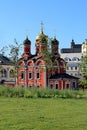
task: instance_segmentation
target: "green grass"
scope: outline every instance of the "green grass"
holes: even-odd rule
[[[47,98],[48,99],[42,98],[12,98],[0,97],[0,130],[86,130],[87,128],[87,100],[85,99],[65,99],[57,98],[59,99]]]

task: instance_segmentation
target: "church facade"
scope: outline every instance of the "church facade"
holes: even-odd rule
[[[36,41],[35,48],[36,49],[35,54],[31,54],[31,41],[30,41],[27,36],[23,43],[24,47],[24,51],[22,56],[19,61],[18,72],[18,86],[21,87],[27,87],[25,88],[32,87],[39,87],[44,88],[49,87],[58,89],[73,88],[77,88],[78,84],[78,78],[74,77],[75,76],[71,76],[67,74],[66,73],[66,62],[61,58],[58,50],[59,46],[59,41],[58,41],[55,36],[50,42],[50,51],[48,50],[48,46],[49,40],[48,36],[44,34],[43,29],[42,27],[41,30],[40,34],[36,37]]]

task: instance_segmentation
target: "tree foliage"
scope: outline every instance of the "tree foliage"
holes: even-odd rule
[[[47,68],[52,68],[53,70],[54,64],[55,56],[53,52],[52,53],[51,42],[52,39],[49,38],[47,43],[47,47],[44,47],[46,48],[42,51],[42,55],[43,59],[46,63]]]
[[[84,86],[85,87],[87,87],[87,53],[86,55],[82,57],[82,60],[80,64],[80,69],[82,73],[83,78],[80,80],[80,84]]]
[[[10,52],[9,53],[11,61],[12,59],[12,64],[14,67],[14,77],[17,78],[17,72],[19,61],[20,52],[22,45],[17,42],[15,38],[14,43],[16,44],[9,45]]]
[[[2,54],[2,55],[6,55],[6,53],[8,49],[8,48],[9,47],[6,46],[2,47],[0,51]]]

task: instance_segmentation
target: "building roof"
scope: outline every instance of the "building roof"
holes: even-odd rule
[[[71,48],[63,48],[61,49],[61,53],[80,53],[81,52],[81,48],[82,44],[75,44],[74,40],[72,38],[71,44]]]
[[[76,46],[78,45],[76,45],[75,48],[63,48],[61,49],[61,53],[80,53],[81,51],[81,45]]]
[[[0,55],[0,64],[3,65],[10,65],[12,63],[10,59],[5,56],[1,54]]]
[[[50,43],[54,45],[59,44],[59,42],[56,38],[55,36],[53,40],[52,38],[52,43]]]
[[[49,79],[60,79],[61,77],[61,79],[65,78],[70,79],[80,79],[76,77],[68,74],[67,73],[63,73],[61,74],[60,73],[52,75]]]
[[[23,43],[25,45],[30,45],[31,43],[31,42],[28,38],[28,36],[26,36],[26,38]]]

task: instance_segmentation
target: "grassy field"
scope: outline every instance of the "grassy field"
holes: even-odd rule
[[[49,99],[39,98],[35,99],[17,98],[10,98],[0,97],[0,130],[86,130],[87,128],[87,100],[85,99]]]

